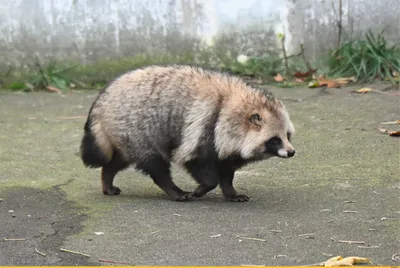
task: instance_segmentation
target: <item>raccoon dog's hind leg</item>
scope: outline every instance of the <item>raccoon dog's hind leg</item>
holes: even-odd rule
[[[118,187],[114,186],[113,183],[115,177],[118,172],[123,170],[129,166],[129,163],[124,160],[123,159],[118,151],[115,151],[112,160],[106,165],[102,167],[101,177],[102,187],[103,194],[108,195],[119,195],[121,191]]]
[[[192,199],[193,196],[191,192],[184,191],[177,186],[173,181],[171,175],[170,167],[170,163],[165,160],[162,156],[154,155],[148,157],[145,161],[137,162],[136,167],[141,170],[152,178],[155,184],[159,186],[164,192],[172,198],[177,201],[186,201]]]
[[[102,188],[102,192],[107,195],[117,195],[122,191],[117,187],[113,186],[113,181],[116,174],[127,167],[128,163],[123,160],[119,152],[114,150],[110,142],[102,129],[101,121],[92,118],[90,113],[84,128],[84,135],[82,139],[80,150],[81,150],[81,157],[85,166],[93,168],[102,167],[101,176]]]

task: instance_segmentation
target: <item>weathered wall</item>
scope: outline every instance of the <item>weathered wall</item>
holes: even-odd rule
[[[304,41],[308,57],[313,57],[320,55],[328,50],[336,47],[337,43],[338,33],[337,22],[339,14],[339,0],[293,0],[291,10],[288,19],[289,30],[293,35],[291,46],[298,47]],[[388,40],[391,44],[400,43],[400,0],[383,0],[379,1],[369,0],[342,0],[342,40],[352,40],[364,38],[365,33],[370,29],[377,33],[384,29]]]
[[[137,55],[143,53],[163,53],[180,54],[185,52],[196,53],[205,47],[211,47],[217,56],[223,54],[230,53],[233,57],[240,53],[255,55],[278,53],[280,48],[275,34],[286,31],[286,43],[289,52],[297,52],[300,42],[305,44],[306,52],[309,57],[315,57],[335,46],[337,38],[336,18],[332,2],[338,14],[338,0],[160,0],[0,0],[0,63],[5,64],[20,65],[32,60],[36,53],[42,58],[70,58],[88,61],[109,57]],[[343,16],[344,38],[359,37],[369,28],[378,29],[386,28],[387,35],[390,41],[400,43],[400,0],[377,1],[373,0],[343,0]]]

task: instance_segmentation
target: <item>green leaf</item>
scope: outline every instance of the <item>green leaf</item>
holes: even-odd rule
[[[68,86],[67,81],[56,76],[52,76],[50,77],[51,79],[51,84],[58,88],[62,90],[67,90]]]

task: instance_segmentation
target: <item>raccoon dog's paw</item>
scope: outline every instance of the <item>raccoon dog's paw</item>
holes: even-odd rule
[[[109,188],[108,188],[104,190],[103,189],[103,194],[106,195],[119,195],[121,192],[120,188],[116,187],[117,186],[113,186]]]
[[[225,197],[227,201],[234,202],[245,202],[249,200],[250,198],[247,196],[243,194],[231,194],[233,195],[228,195]]]
[[[175,201],[187,201],[191,200],[194,196],[192,192],[181,191],[183,192],[179,193],[178,197],[176,197]]]

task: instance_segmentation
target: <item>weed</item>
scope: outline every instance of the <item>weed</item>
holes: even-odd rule
[[[31,89],[49,88],[51,86],[64,91],[68,89],[73,80],[66,75],[68,71],[72,69],[77,67],[77,65],[74,65],[66,67],[58,67],[55,61],[51,63],[45,68],[42,67],[38,59],[37,58],[36,64],[37,68],[37,72],[35,76],[31,80],[29,84],[31,85]]]
[[[376,36],[370,31],[365,36],[365,40],[352,41],[344,43],[337,49],[330,53],[328,60],[329,70],[328,75],[338,77],[344,77],[355,76],[359,82],[367,82],[369,83],[376,79],[389,80],[394,84],[399,82],[400,64],[400,47],[396,45],[389,47],[383,33],[383,31]]]

